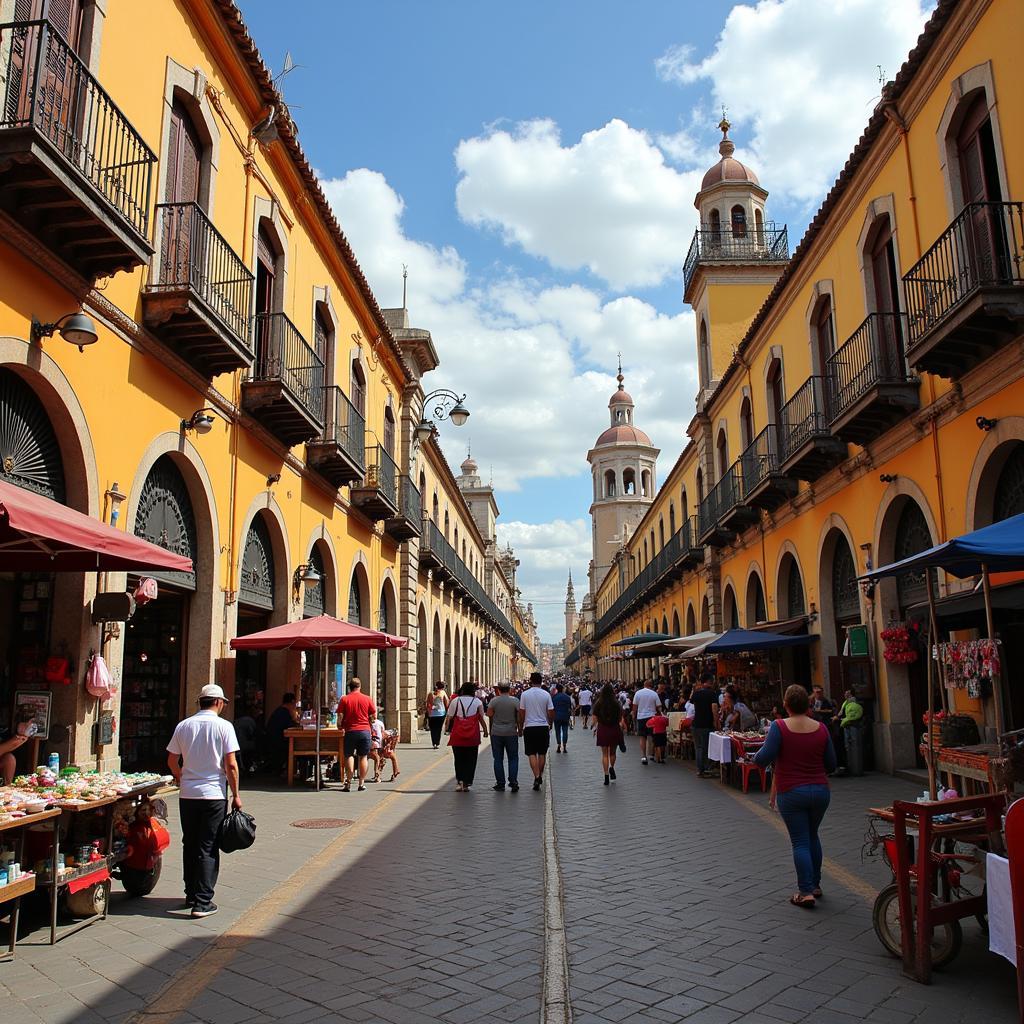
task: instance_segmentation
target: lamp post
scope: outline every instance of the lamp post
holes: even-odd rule
[[[459,395],[453,391],[441,388],[433,391],[426,395],[423,402],[423,414],[413,433],[413,442],[410,453],[410,466],[414,465],[415,459],[422,444],[432,437],[436,431],[436,423],[448,419],[457,427],[464,425],[470,416],[470,412],[464,404],[466,395]],[[426,413],[432,404],[432,417]]]

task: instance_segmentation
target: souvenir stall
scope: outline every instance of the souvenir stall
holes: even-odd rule
[[[256,650],[293,650],[299,652],[314,652],[320,657],[321,669],[317,675],[313,706],[315,710],[312,721],[304,720],[303,728],[287,729],[284,734],[289,743],[288,762],[288,784],[292,785],[296,759],[300,757],[313,758],[315,766],[314,775],[316,791],[321,789],[321,761],[324,757],[341,759],[343,747],[341,731],[336,727],[326,727],[323,718],[323,702],[331,686],[328,651],[380,650],[407,646],[407,639],[340,620],[328,615],[320,615],[230,640],[235,651]]]
[[[893,883],[877,895],[873,918],[877,935],[887,950],[902,957],[906,976],[929,984],[933,967],[952,961],[962,942],[961,920],[987,913],[990,919],[989,944],[994,952],[1024,951],[1024,922],[1019,839],[1024,829],[1008,830],[1007,821],[1020,821],[1020,803],[1012,803],[1014,783],[1024,777],[1020,732],[1005,732],[1005,676],[999,639],[994,628],[990,573],[1024,571],[1024,515],[1018,515],[865,574],[868,581],[925,570],[929,613],[927,730],[923,741],[929,769],[929,787],[916,802],[894,801],[891,807],[869,808],[871,830],[893,872]],[[939,640],[933,572],[936,568],[962,579],[979,577],[984,599],[986,636],[968,640]],[[951,744],[944,726],[950,690],[971,689],[990,707],[996,742]],[[1024,1021],[1024,957],[1017,955],[1018,991]],[[986,892],[983,888],[986,867],[996,872]],[[939,690],[941,711],[936,708],[935,691]],[[981,791],[971,796],[961,795],[969,788]],[[1007,905],[1015,908],[1010,921],[1006,915]]]

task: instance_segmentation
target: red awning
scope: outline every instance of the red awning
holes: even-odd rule
[[[161,569],[187,572],[192,570],[191,560],[119,530],[43,496],[0,480],[0,569],[11,571],[59,572],[64,571],[112,571],[142,569]]]
[[[358,650],[403,647],[409,643],[407,639],[346,622],[327,615],[323,615],[286,624],[248,635],[232,639],[229,644],[233,650],[281,650],[285,649],[304,650],[327,648],[343,650]]]

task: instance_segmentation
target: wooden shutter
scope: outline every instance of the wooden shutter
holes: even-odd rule
[[[963,205],[993,203],[1001,201],[989,113],[985,96],[981,95],[974,101],[965,118],[957,139],[961,178]],[[999,256],[1004,255],[1005,244],[1001,238],[1003,227],[998,208],[991,206],[975,206],[970,215],[966,255],[971,261],[970,273],[965,275],[965,280],[970,284],[997,279],[1002,263]]]
[[[80,0],[47,0],[44,10],[43,15],[50,23],[53,28],[63,37],[73,50],[77,50],[80,35],[81,17]]]
[[[257,241],[257,259],[261,263],[268,274],[273,277],[275,273],[275,269],[276,257],[272,246],[265,232],[261,229],[258,234]]]
[[[198,197],[200,166],[202,147],[198,134],[184,105],[179,101],[175,101],[172,107],[168,151],[168,162],[165,189],[165,203],[187,203],[196,201]]]

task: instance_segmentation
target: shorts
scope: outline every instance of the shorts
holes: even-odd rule
[[[347,731],[344,735],[343,739],[344,743],[344,753],[346,757],[366,757],[370,753],[371,747],[372,733],[365,731]]]
[[[580,705],[579,710],[580,714],[586,717],[590,715],[591,711],[591,705]]]
[[[648,725],[648,719],[637,719],[637,735],[641,737],[649,736],[653,734]]]
[[[524,752],[526,756],[546,754],[549,750],[550,740],[550,733],[547,726],[531,726],[523,729],[523,736]]]
[[[668,738],[666,733],[657,733],[653,735],[653,744],[655,749],[666,748]]]

